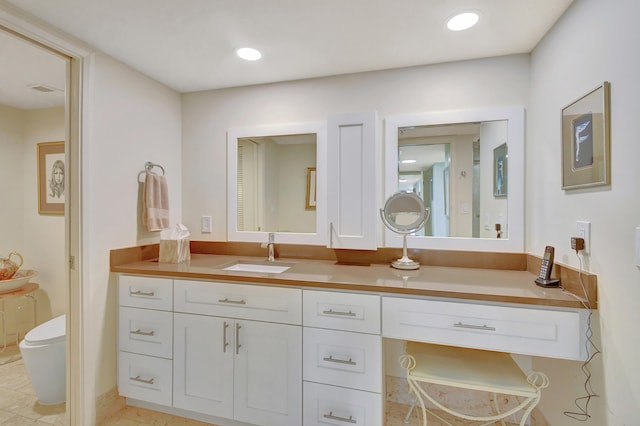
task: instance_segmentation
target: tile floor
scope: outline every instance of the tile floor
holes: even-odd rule
[[[65,404],[45,406],[38,403],[23,362],[19,355],[19,349],[16,345],[8,347],[0,353],[0,425],[20,426],[24,425],[37,426],[65,426]]]

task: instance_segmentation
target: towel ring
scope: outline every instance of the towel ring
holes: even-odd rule
[[[151,171],[154,167],[158,167],[162,171],[162,175],[166,174],[164,169],[161,165],[151,162],[147,161],[145,164],[145,171],[147,172],[151,172]]]

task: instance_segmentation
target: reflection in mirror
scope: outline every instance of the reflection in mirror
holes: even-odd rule
[[[316,208],[307,204],[306,197],[309,185],[316,182],[308,182],[307,170],[316,168],[316,134],[296,134],[237,138],[237,158],[238,162],[237,175],[237,231],[248,231],[314,233],[316,229]]]
[[[275,233],[275,243],[325,245],[327,237],[326,232],[326,122],[316,122],[234,128],[228,129],[227,140],[227,236],[229,241],[266,242],[269,233]]]
[[[506,107],[391,116],[385,119],[385,196],[389,197],[398,191],[412,191],[419,195],[430,210],[430,217],[421,233],[409,235],[413,247],[442,249],[521,252],[524,248],[524,114],[524,109],[519,107]],[[400,246],[401,240],[393,233],[385,232],[385,247]]]
[[[441,237],[506,238],[506,229],[507,205],[506,192],[493,193],[494,174],[492,156],[496,147],[505,146],[507,135],[507,124],[505,120],[495,121],[400,127],[398,131],[398,189],[417,193],[430,209],[431,215],[420,235]],[[506,170],[502,165],[507,161],[504,155],[497,160],[498,172],[495,183],[502,192],[507,181]]]

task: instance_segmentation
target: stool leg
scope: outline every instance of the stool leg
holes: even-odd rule
[[[410,423],[409,422],[410,417],[417,403],[417,397],[418,396],[414,397],[412,403],[408,412],[405,417],[404,422],[406,424]]]

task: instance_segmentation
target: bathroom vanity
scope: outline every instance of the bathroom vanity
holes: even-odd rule
[[[382,264],[363,266],[340,265],[328,260],[278,259],[287,268],[281,273],[245,272],[226,268],[239,262],[263,264],[265,259],[195,253],[188,264],[160,264],[152,259],[112,265],[112,271],[119,274],[119,335],[118,390],[131,404],[223,425],[383,425],[384,380],[383,345],[386,338],[583,361],[588,312],[579,301],[555,289],[543,289],[532,283],[536,276],[526,271],[422,266],[418,271],[399,271]]]

